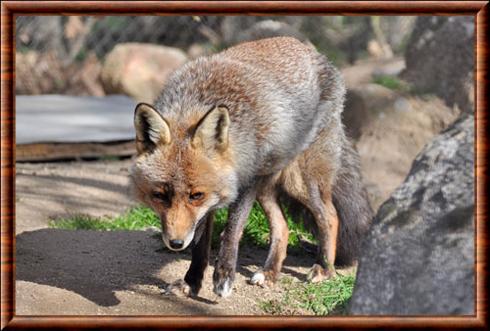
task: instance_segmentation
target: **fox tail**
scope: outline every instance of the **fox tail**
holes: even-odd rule
[[[346,139],[343,145],[343,150],[341,158],[341,166],[337,175],[333,188],[332,200],[337,212],[339,219],[339,231],[337,243],[336,265],[343,266],[350,266],[358,259],[360,252],[362,242],[369,229],[374,214],[369,202],[367,192],[363,184],[358,154],[351,142]]]
[[[362,181],[359,158],[357,152],[351,142],[345,139],[341,158],[341,166],[337,174],[332,191],[332,200],[339,219],[339,231],[337,239],[337,245],[335,266],[350,266],[358,259],[362,242],[369,228],[373,215],[373,211],[368,200],[368,196]],[[317,227],[315,221],[311,212],[300,203],[283,192],[281,199],[294,220],[303,220],[304,224],[315,233]],[[311,245],[304,245],[307,250],[312,251]]]

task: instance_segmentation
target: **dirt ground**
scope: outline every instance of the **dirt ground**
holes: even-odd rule
[[[246,282],[265,260],[267,251],[263,249],[254,250],[244,247],[241,251],[233,295],[226,299],[217,299],[212,290],[212,266],[208,268],[199,298],[195,299],[176,297],[160,294],[163,286],[183,277],[190,263],[190,253],[173,253],[164,248],[159,236],[150,231],[73,231],[48,228],[47,224],[49,219],[82,213],[97,216],[118,214],[134,204],[129,194],[127,177],[130,160],[123,161],[17,164],[16,189],[16,315],[57,315],[61,314],[90,315],[159,315],[189,314],[206,315],[246,315],[265,314],[260,308],[260,302],[280,297],[283,290],[279,284],[271,288],[261,288],[250,285]],[[305,256],[289,255],[285,263],[284,274],[303,282],[308,269],[314,262],[314,257],[306,254]]]

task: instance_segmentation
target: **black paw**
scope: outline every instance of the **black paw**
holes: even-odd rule
[[[215,269],[213,276],[213,281],[214,287],[213,289],[214,293],[221,297],[228,297],[232,291],[232,287],[234,279],[234,272],[233,268],[223,266],[218,263]]]

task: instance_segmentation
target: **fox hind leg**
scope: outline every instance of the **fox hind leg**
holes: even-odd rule
[[[319,282],[325,279],[332,278],[335,274],[335,270],[334,266],[336,254],[337,240],[339,225],[339,219],[331,198],[331,193],[323,194],[320,191],[318,185],[310,185],[309,190],[309,194],[308,207],[315,219],[317,231],[317,237],[319,244],[318,248],[317,263],[313,266],[308,275],[308,280],[312,282]]]
[[[318,182],[315,178],[308,178],[308,176],[300,176],[299,174],[309,172],[296,169],[292,169],[287,175],[286,180],[281,181],[283,188],[290,198],[293,198],[309,211],[309,217],[304,220],[313,222],[313,228],[317,239],[319,243],[318,248],[317,261],[308,274],[308,279],[312,282],[317,282],[332,277],[335,273],[334,265],[336,254],[336,247],[339,224],[337,213],[332,201],[331,194],[331,182],[328,177],[324,178],[322,182]]]

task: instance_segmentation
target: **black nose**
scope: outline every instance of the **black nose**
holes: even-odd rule
[[[181,249],[183,247],[184,243],[184,241],[182,240],[172,240],[168,243],[170,243],[171,248],[176,249]]]

